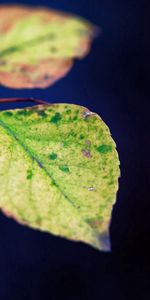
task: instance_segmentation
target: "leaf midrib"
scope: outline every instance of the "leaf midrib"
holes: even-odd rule
[[[0,52],[0,58],[2,58],[8,55],[9,54],[20,51],[21,50],[25,48],[26,47],[30,47],[35,45],[40,42],[42,42],[48,39],[52,34],[53,33],[50,33],[44,36],[36,37],[38,38],[34,39],[24,42],[21,44],[15,45],[11,47],[5,49],[1,51]]]

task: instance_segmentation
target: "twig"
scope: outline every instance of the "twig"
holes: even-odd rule
[[[0,99],[0,103],[4,103],[17,102],[29,102],[27,101],[31,102],[35,102],[39,104],[47,104],[45,105],[49,104],[49,103],[45,101],[32,98],[2,98],[4,99]]]

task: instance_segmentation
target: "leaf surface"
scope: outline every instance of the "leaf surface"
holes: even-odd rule
[[[110,250],[109,233],[109,229],[112,207],[115,201],[116,195],[118,188],[119,166],[119,161],[115,143],[111,137],[109,129],[98,115],[81,106],[70,104],[54,104],[52,105],[40,105],[30,108],[10,110],[0,112],[0,208],[5,214],[14,218],[20,222],[28,225],[33,228],[39,229],[63,237],[76,241],[82,241],[89,244],[98,249],[105,250]]]
[[[0,5],[0,83],[9,87],[16,88],[44,88],[49,86],[68,72],[72,66],[74,58],[82,58],[87,54],[90,48],[91,41],[94,37],[96,33],[96,28],[89,23],[79,18],[57,11],[40,8],[22,6]]]

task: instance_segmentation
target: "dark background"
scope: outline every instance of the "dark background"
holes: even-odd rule
[[[19,1],[19,3],[28,3],[46,5],[83,16],[102,28],[102,34],[94,43],[90,54],[83,60],[77,61],[69,74],[48,89],[16,90],[0,87],[0,98],[13,97],[33,97],[51,102],[62,102],[75,103],[86,106],[100,115],[110,128],[117,145],[121,163],[121,172],[120,187],[116,204],[114,208],[111,226],[112,253],[99,252],[84,244],[72,242],[21,226],[0,214],[0,300],[50,299],[74,300],[87,299],[94,300],[101,299],[107,300],[150,299],[149,285],[150,281],[149,241],[150,235],[150,219],[149,188],[148,184],[149,176],[149,113],[148,101],[149,91],[149,81],[148,77],[150,68],[148,26],[146,18],[149,14],[149,5],[147,1],[91,0],[56,1]],[[0,107],[4,108],[19,106],[10,104]]]

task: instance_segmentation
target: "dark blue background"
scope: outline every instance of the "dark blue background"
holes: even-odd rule
[[[149,42],[146,18],[148,14],[149,5],[147,1],[91,0],[66,0],[56,1],[22,1],[18,3],[27,3],[47,5],[83,16],[102,28],[102,35],[94,42],[91,53],[82,61],[77,61],[69,74],[47,90],[34,89],[30,90],[16,90],[0,87],[0,98],[13,97],[33,97],[51,102],[62,102],[75,103],[86,106],[99,114],[108,125],[117,144],[121,162],[121,177],[117,203],[114,209],[111,227],[112,253],[105,253],[99,252],[81,243],[75,243],[27,228],[19,225],[12,220],[0,215],[0,300],[54,299],[77,300],[84,299],[88,300],[105,299],[125,300],[132,299],[140,300],[150,299],[148,284],[150,267],[149,263],[150,209],[148,196],[149,188],[148,184],[149,172],[149,105],[148,101],[149,91],[149,83],[148,76],[150,64],[149,53]],[[0,108],[18,107],[10,104]]]

